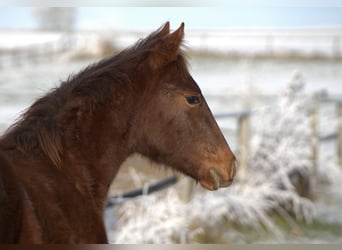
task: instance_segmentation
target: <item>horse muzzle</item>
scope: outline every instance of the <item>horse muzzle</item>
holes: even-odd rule
[[[234,161],[231,166],[230,171],[227,176],[224,176],[221,174],[219,172],[216,168],[210,168],[209,171],[210,176],[213,182],[212,190],[215,190],[219,188],[226,187],[230,186],[233,182],[234,177],[236,173],[237,165],[237,161],[234,160]]]

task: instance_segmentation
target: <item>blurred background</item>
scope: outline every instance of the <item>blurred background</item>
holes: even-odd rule
[[[238,177],[230,188],[213,192],[206,191],[189,179],[177,175],[177,184],[150,195],[145,194],[149,185],[175,175],[166,166],[157,166],[141,156],[136,155],[127,159],[110,190],[111,204],[104,215],[111,243],[299,243],[342,243],[342,59],[342,7],[251,6],[235,5],[234,6],[188,7],[81,7],[58,8],[38,7],[0,7],[0,130],[2,134],[32,102],[72,74],[104,57],[110,56],[129,46],[158,28],[167,21],[171,21],[171,29],[176,29],[185,21],[185,44],[192,76],[198,83],[228,142],[240,161]],[[119,199],[120,194],[142,187],[144,195],[129,199]]]

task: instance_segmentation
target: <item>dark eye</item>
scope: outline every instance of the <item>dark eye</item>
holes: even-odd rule
[[[200,98],[197,96],[187,96],[185,97],[188,103],[188,104],[193,105],[200,104]]]

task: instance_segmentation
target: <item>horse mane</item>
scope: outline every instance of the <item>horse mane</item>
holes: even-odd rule
[[[0,143],[1,147],[10,147],[15,148],[24,154],[29,154],[35,152],[43,153],[56,167],[61,167],[64,141],[63,140],[63,134],[70,121],[70,117],[75,116],[78,110],[75,104],[80,99],[85,100],[90,114],[92,109],[99,104],[108,101],[109,95],[118,84],[131,82],[130,78],[124,70],[124,65],[138,65],[144,61],[150,52],[156,52],[155,45],[159,43],[168,32],[168,23],[145,38],[140,40],[134,45],[116,55],[102,60],[87,67],[77,74],[70,76],[56,88],[34,102],[5,133],[1,138]],[[186,67],[186,61],[183,56],[183,53],[180,49],[178,59],[181,68]]]

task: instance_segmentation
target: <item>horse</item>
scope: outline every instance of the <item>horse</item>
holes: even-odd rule
[[[108,189],[125,159],[135,153],[145,156],[152,161],[169,167],[192,178],[205,189],[214,190],[231,185],[237,168],[236,159],[218,126],[197,84],[189,72],[183,44],[184,30],[184,23],[176,30],[171,33],[169,21],[136,44],[117,54],[99,61],[70,76],[57,87],[35,101],[0,138],[0,243],[108,243],[103,218]]]

